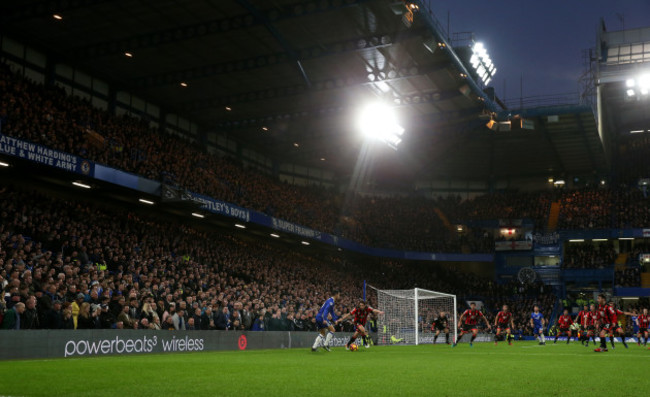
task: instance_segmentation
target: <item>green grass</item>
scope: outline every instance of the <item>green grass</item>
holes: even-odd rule
[[[93,358],[10,361],[0,362],[0,396],[160,396],[347,396],[365,394],[376,396],[495,396],[600,395],[614,396],[647,395],[647,369],[650,365],[650,351],[632,344],[627,351],[621,344],[607,353],[594,353],[592,346],[585,348],[578,343],[538,346],[533,342],[519,342],[510,347],[505,344],[477,343],[472,349],[465,342],[453,349],[445,345],[374,347],[353,353],[337,347],[330,353],[322,351],[313,353],[306,349],[242,351],[180,354],[97,357]]]

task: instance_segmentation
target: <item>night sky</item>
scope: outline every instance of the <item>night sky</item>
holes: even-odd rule
[[[645,27],[650,27],[650,0],[492,0],[432,1],[431,8],[442,25],[446,28],[448,11],[450,16],[451,32],[473,31],[477,41],[482,41],[498,70],[491,84],[499,97],[511,101],[520,97],[520,81],[523,73],[523,97],[570,93],[578,93],[578,80],[584,69],[581,50],[595,47],[597,27],[602,16],[608,31]],[[506,88],[504,93],[504,78]]]

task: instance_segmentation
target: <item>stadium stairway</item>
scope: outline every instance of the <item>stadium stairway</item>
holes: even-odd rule
[[[550,231],[554,231],[557,227],[559,219],[560,211],[560,202],[556,201],[551,203],[548,220],[547,226],[547,230]]]
[[[641,273],[641,287],[644,288],[650,288],[650,272],[643,272],[645,273]]]
[[[445,214],[437,207],[435,207],[434,210],[438,217],[448,230],[453,231],[454,231],[454,227],[449,221]]]
[[[619,253],[616,259],[615,260],[615,265],[626,265],[627,263],[628,257],[628,253]]]

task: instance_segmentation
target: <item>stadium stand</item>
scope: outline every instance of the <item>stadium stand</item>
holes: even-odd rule
[[[129,236],[118,236],[110,215],[84,205],[48,201],[44,196],[37,201],[24,193],[13,191],[13,214],[10,197],[3,218],[4,261],[3,282],[7,310],[17,301],[26,301],[45,286],[44,295],[62,301],[62,324],[78,318],[80,308],[73,305],[76,289],[83,292],[92,315],[101,316],[100,292],[109,291],[136,298],[133,316],[140,320],[140,312],[151,313],[140,326],[151,328],[179,327],[172,312],[184,305],[184,324],[197,328],[205,326],[216,328],[309,329],[316,302],[326,293],[327,285],[342,284],[349,265],[366,269],[356,277],[392,274],[392,286],[409,288],[414,280],[427,280],[427,287],[485,299],[487,310],[496,311],[501,303],[510,303],[521,333],[527,332],[526,312],[535,301],[552,308],[555,295],[538,293],[522,296],[508,293],[509,285],[497,295],[484,283],[465,276],[463,286],[453,284],[459,275],[440,271],[434,277],[394,261],[384,262],[379,274],[373,266],[321,260],[290,255],[280,263],[275,258],[282,255],[271,247],[253,248],[240,241],[224,236],[217,251],[209,252],[202,232],[188,228],[183,243],[169,241],[161,224],[142,233],[144,221],[132,215],[123,222],[141,233]],[[381,197],[357,196],[347,201],[341,194],[321,188],[292,186],[260,171],[243,167],[234,159],[210,155],[194,143],[149,127],[148,121],[126,116],[118,117],[92,107],[91,103],[65,94],[61,89],[43,86],[11,72],[9,66],[0,65],[0,119],[2,133],[38,143],[149,178],[174,185],[371,246],[404,250],[439,252],[494,252],[494,236],[480,227],[469,227],[460,235],[449,224],[501,219],[530,219],[538,231],[546,228],[552,203],[559,203],[557,226],[559,230],[640,227],[650,224],[650,211],[644,190],[626,186],[528,192],[505,191],[463,200],[455,195],[431,200],[417,195],[405,197]],[[600,268],[613,265],[617,253],[610,243],[597,245],[568,245],[563,264],[565,268]],[[616,271],[615,286],[639,286],[641,277],[637,267]],[[630,139],[628,160],[643,169],[643,152],[648,139]],[[283,283],[270,290],[263,290],[259,266],[272,266]],[[301,262],[304,270],[309,286],[294,292],[288,286],[297,281],[286,270]],[[77,218],[80,213],[92,218],[91,236],[105,235],[104,241],[81,242],[68,238],[90,230],[88,225]],[[165,241],[166,252],[143,256],[141,242]],[[198,283],[206,278],[220,286],[217,290],[199,293]],[[65,276],[52,293],[45,275]],[[182,268],[178,274],[155,285],[150,278],[162,273],[170,274]],[[121,315],[118,297],[109,296],[115,321]],[[172,293],[173,309],[163,299],[162,290]],[[332,268],[331,262],[337,264],[331,274],[315,272],[313,268]],[[17,203],[31,203],[36,212],[16,208]],[[207,271],[206,262],[220,262],[214,274]],[[94,270],[97,262],[106,264],[111,274]],[[228,316],[236,311],[244,317],[238,324]],[[98,297],[92,298],[92,282],[99,284]],[[66,222],[47,215],[67,213]],[[17,217],[18,212],[28,218],[37,214],[38,222]],[[203,321],[206,310],[215,318]],[[149,275],[140,267],[149,262]],[[40,312],[41,328],[47,313]],[[62,232],[61,225],[73,220]],[[151,291],[138,291],[143,286]]]
[[[612,242],[600,243],[599,244],[585,243],[578,244],[572,243],[565,249],[563,265],[568,268],[601,268],[611,266],[614,262],[616,255]]]
[[[561,205],[559,229],[622,227],[644,225],[650,218],[650,211],[645,203],[645,196],[637,189],[589,189],[560,192],[549,191],[528,193],[512,192],[491,194],[464,201],[457,197],[429,200],[419,197],[381,198],[358,196],[346,207],[340,194],[320,188],[293,186],[279,181],[257,170],[245,169],[234,160],[206,154],[199,146],[175,136],[156,131],[145,121],[127,116],[117,117],[93,108],[88,102],[65,94],[61,89],[43,87],[13,73],[5,64],[0,69],[0,85],[5,93],[0,103],[0,118],[3,133],[42,144],[149,178],[179,185],[184,188],[319,230],[343,236],[367,245],[421,251],[460,252],[464,244],[474,252],[492,252],[492,240],[479,228],[460,237],[444,225],[434,210],[438,208],[454,223],[476,220],[527,218],[533,220],[539,230],[546,225],[551,202],[559,198]]]
[[[461,297],[486,299],[500,305],[502,296],[512,296],[512,306],[518,309],[522,333],[526,330],[525,312],[527,303],[551,300],[550,296],[534,297],[534,289],[518,289],[516,283],[502,286],[481,278],[455,270],[430,268],[426,265],[415,266],[407,261],[381,261],[348,260],[332,257],[319,259],[285,251],[272,246],[249,243],[224,235],[217,236],[192,227],[182,227],[179,234],[169,235],[170,222],[97,206],[91,203],[47,196],[41,193],[17,188],[4,188],[2,192],[0,274],[4,294],[3,307],[10,310],[17,302],[26,302],[28,310],[37,311],[36,320],[22,323],[22,328],[46,328],[95,327],[168,329],[186,326],[206,329],[313,330],[313,317],[323,297],[335,286],[343,286],[344,298],[337,310],[343,311],[353,306],[352,297],[357,295],[352,286],[364,279],[386,288],[404,288],[414,284],[457,293]],[[183,310],[181,325],[172,318]]]

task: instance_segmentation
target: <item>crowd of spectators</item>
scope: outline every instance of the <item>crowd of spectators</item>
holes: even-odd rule
[[[172,228],[164,222],[97,208],[89,204],[8,189],[3,192],[0,231],[0,280],[4,293],[7,324],[24,328],[44,328],[267,329],[314,329],[314,311],[334,286],[347,286],[363,277],[383,286],[411,288],[415,285],[468,296],[479,295],[496,301],[488,310],[495,311],[506,296],[519,296],[510,300],[522,330],[526,327],[524,315],[535,301],[546,307],[554,299],[547,293],[522,295],[522,291],[502,291],[490,281],[444,269],[433,272],[425,265],[383,260],[380,265],[351,262],[337,257],[320,259],[257,244],[253,245],[225,236],[209,239],[206,231],[188,227]],[[650,226],[650,209],[644,191],[620,187],[527,193],[507,192],[484,195],[466,201],[454,196],[432,199],[417,197],[384,198],[355,196],[347,199],[340,193],[319,188],[293,186],[255,169],[247,169],[233,159],[210,155],[199,145],[149,127],[148,121],[128,116],[117,117],[75,97],[67,96],[62,89],[35,84],[12,73],[6,65],[0,65],[0,124],[4,133],[203,194],[371,246],[422,251],[459,252],[493,252],[494,236],[477,226],[458,233],[454,226],[461,221],[531,218],[538,229],[545,227],[551,202],[560,201],[560,229],[586,229]],[[568,245],[563,266],[573,268],[596,268],[612,264],[616,254],[611,243]],[[637,285],[638,274],[626,271],[616,275],[617,285]],[[344,311],[353,304],[349,297],[337,308]],[[648,142],[634,142],[642,150]],[[350,287],[343,295],[354,296]]]
[[[641,269],[637,265],[632,267],[623,267],[615,269],[615,276],[614,287],[641,287]]]
[[[645,194],[637,188],[628,188],[624,186],[614,188],[589,188],[564,192],[559,198],[561,205],[560,215],[558,225],[559,229],[595,229],[647,227],[650,223],[650,203]]]
[[[566,243],[563,260],[563,267],[568,268],[573,268],[590,269],[610,267],[614,264],[617,254],[612,241],[593,243],[589,242],[579,243]]]
[[[232,158],[210,155],[200,145],[150,127],[148,121],[126,115],[119,117],[94,107],[87,101],[67,94],[62,89],[34,83],[15,74],[5,64],[0,64],[0,120],[2,133],[35,142],[156,180],[162,181],[315,229],[335,234],[371,246],[424,251],[465,252],[493,252],[493,234],[477,227],[460,234],[453,228],[456,223],[479,220],[532,218],[538,229],[545,227],[551,202],[559,199],[562,204],[559,222],[560,228],[599,228],[613,225],[628,226],[646,225],[650,218],[650,209],[640,192],[632,190],[595,189],[566,192],[551,191],[530,193],[506,192],[485,195],[468,200],[453,196],[439,199],[426,199],[418,196],[391,198],[353,196],[348,198],[337,192],[320,188],[290,185],[260,171],[246,168]]]
[[[630,134],[623,131],[618,138],[620,142],[618,156],[618,173],[622,181],[629,184],[636,184],[640,178],[650,178],[650,157],[647,155],[650,150],[650,133],[642,133]]]
[[[186,328],[231,329],[244,327],[248,329],[311,328],[315,312],[333,288],[342,288],[344,298],[339,309],[352,306],[351,298],[358,295],[341,270],[341,265],[332,260],[324,261],[258,244],[248,244],[230,237],[159,220],[142,218],[132,212],[125,216],[118,210],[101,209],[86,203],[57,199],[40,194],[4,188],[1,195],[0,232],[0,282],[3,287],[5,308],[12,310],[16,303],[24,302],[26,311],[36,310],[38,322],[22,322],[19,327],[62,328],[78,327],[80,316],[91,321],[82,321],[82,328],[92,323],[107,328]],[[205,321],[197,323],[199,312]]]
[[[536,229],[545,229],[548,215],[554,192],[527,192],[505,191],[496,193],[479,196],[470,200],[462,200],[458,197],[451,197],[445,200],[441,200],[439,204],[445,213],[453,219],[460,220],[518,219],[528,219],[534,221]]]
[[[258,242],[247,242],[196,227],[184,226],[167,219],[144,217],[127,209],[56,197],[36,191],[5,187],[0,192],[0,283],[3,293],[0,309],[2,328],[37,329],[83,329],[88,328],[242,330],[315,330],[314,315],[333,289],[341,289],[343,298],[336,307],[339,314],[351,309],[358,298],[362,279],[379,288],[412,288],[416,286],[455,293],[459,295],[490,296],[497,293],[492,282],[457,270],[437,267],[430,263],[385,260],[378,262],[372,259],[360,260],[334,256],[323,258],[290,251]]]

